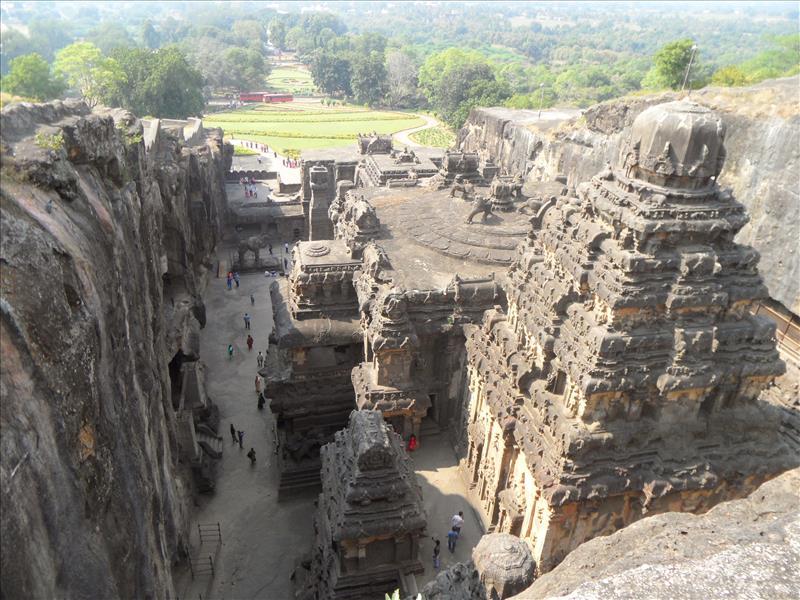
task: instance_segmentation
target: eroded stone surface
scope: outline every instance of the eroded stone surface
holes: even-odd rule
[[[169,569],[187,550],[186,503],[190,485],[189,458],[198,457],[191,410],[202,401],[202,369],[181,370],[181,363],[198,359],[197,333],[206,320],[200,293],[209,255],[216,243],[225,200],[224,179],[233,150],[223,144],[221,131],[192,126],[187,133],[151,122],[146,130],[132,114],[119,110],[89,110],[83,103],[56,102],[42,105],[17,104],[2,110],[2,264],[2,460],[2,584],[4,596],[42,598],[174,597]],[[184,397],[180,390],[182,376],[195,385]]]
[[[561,565],[535,582],[529,589],[515,597],[521,600],[545,598],[615,598],[692,599],[721,598],[791,598],[800,596],[800,586],[796,576],[800,565],[800,471],[795,469],[765,483],[747,498],[722,503],[703,515],[671,513],[644,519],[612,535],[587,542],[572,552]]]

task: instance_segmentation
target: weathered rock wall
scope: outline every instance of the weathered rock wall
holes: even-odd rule
[[[720,176],[721,184],[732,188],[735,197],[747,207],[751,222],[737,235],[737,242],[754,246],[761,253],[760,270],[772,296],[796,314],[800,314],[800,184],[800,113],[797,102],[800,77],[769,81],[749,88],[709,88],[692,93],[690,98],[717,111],[727,126],[725,167]],[[528,181],[551,180],[564,174],[572,187],[598,173],[608,161],[614,162],[636,116],[652,105],[677,99],[681,94],[671,94],[621,99],[596,105],[578,116],[572,111],[546,113],[540,121],[537,112],[496,108],[479,108],[472,111],[465,126],[459,133],[459,142],[462,150],[488,152],[498,164],[513,173],[526,173]]]
[[[596,538],[578,547],[558,567],[543,576],[513,600],[528,600],[548,598],[593,599],[617,599],[640,598],[660,599],[753,598],[795,598],[800,596],[800,583],[796,576],[800,562],[800,494],[800,469],[794,469],[764,484],[747,498],[722,503],[703,515],[674,512],[643,519],[610,536]]]
[[[2,597],[45,598],[174,597],[169,566],[187,550],[187,467],[178,463],[168,364],[204,314],[199,294],[225,207],[224,176],[233,155],[218,129],[207,131],[205,143],[189,148],[171,132],[154,131],[146,152],[141,122],[124,110],[89,110],[83,103],[56,102],[43,105],[12,105],[2,110],[2,183],[0,187],[2,348],[0,429],[0,489],[2,541]],[[189,298],[189,310],[171,310],[174,297]]]

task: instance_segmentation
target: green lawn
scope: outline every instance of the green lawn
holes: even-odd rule
[[[455,134],[449,129],[442,126],[438,126],[410,134],[410,138],[416,142],[426,146],[441,148],[449,148],[455,144],[456,138]]]
[[[365,132],[392,133],[424,124],[423,119],[407,113],[371,110],[365,108],[350,106],[327,107],[319,103],[305,102],[294,102],[280,105],[249,105],[239,110],[209,115],[203,122],[208,127],[221,127],[227,137],[264,143],[280,151],[346,146],[354,143],[357,134]]]
[[[308,95],[314,92],[316,88],[313,82],[310,72],[306,69],[291,66],[283,67],[274,67],[267,79],[268,88],[277,92],[285,92],[303,95]]]

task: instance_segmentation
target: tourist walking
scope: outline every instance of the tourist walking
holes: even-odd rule
[[[260,369],[263,366],[264,356],[261,351],[258,351],[257,360],[257,364]]]
[[[440,540],[434,539],[435,543],[433,551],[433,567],[437,572],[440,568]]]
[[[235,282],[237,288],[238,288],[240,284],[240,280],[238,272],[234,272],[233,274],[233,278]]]
[[[237,432],[235,427],[233,423],[231,423],[230,426],[230,431],[232,438],[233,443],[237,443]]]
[[[289,246],[288,242],[285,242],[284,249],[286,254],[290,253],[289,252]]]
[[[227,289],[230,290],[232,289],[232,278],[230,274],[230,272],[226,278]]]
[[[454,528],[449,531],[447,535],[448,539],[448,548],[452,554],[455,550],[457,541],[459,534]]]
[[[273,255],[273,247],[271,243],[269,244],[268,245],[268,250],[270,255]]]
[[[227,352],[229,360],[231,360],[234,352],[233,347],[230,343],[227,348]]]
[[[454,515],[451,519],[451,525],[452,529],[456,531],[460,536],[461,529],[464,523],[463,515],[463,511],[459,511],[458,513]]]
[[[244,322],[246,330],[250,330],[250,322],[251,318],[249,314],[245,313],[243,317]]]
[[[248,334],[246,341],[249,353],[251,351],[252,351],[254,340],[251,335]]]
[[[285,273],[288,269],[288,261],[285,257],[284,259],[284,271]]]
[[[243,448],[243,442],[244,432],[240,430],[238,432],[237,431],[238,441],[240,448]]]
[[[251,466],[255,464],[256,460],[256,455],[254,450],[251,446],[251,448],[247,454],[247,456],[250,460],[251,462]]]
[[[407,449],[410,453],[418,448],[418,444],[417,437],[413,434],[411,434],[407,447]]]
[[[250,295],[251,305],[254,305],[255,301],[254,295],[251,293]]]
[[[255,389],[257,394],[261,394],[261,378],[259,375],[255,375]]]

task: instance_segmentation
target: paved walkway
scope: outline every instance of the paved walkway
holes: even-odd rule
[[[426,567],[425,572],[416,576],[419,590],[437,574],[432,565],[433,538],[439,539],[441,543],[441,570],[457,562],[470,561],[472,548],[476,545],[483,534],[480,520],[467,498],[467,488],[458,473],[456,456],[444,433],[437,437],[431,436],[423,437],[418,450],[412,453],[416,474],[422,489],[423,499],[428,519],[427,536],[420,544],[420,559]],[[458,540],[455,553],[451,554],[447,547],[447,533],[450,529],[450,520],[458,511],[463,511],[465,522]]]
[[[290,577],[297,558],[309,549],[313,533],[311,522],[313,497],[279,505],[277,499],[278,478],[274,451],[273,420],[268,408],[258,412],[254,383],[257,350],[265,351],[273,324],[268,289],[272,279],[259,274],[245,274],[240,277],[240,287],[227,292],[224,277],[211,279],[205,297],[208,319],[207,327],[201,332],[201,353],[207,368],[208,394],[219,407],[224,444],[223,456],[219,464],[216,490],[213,494],[200,496],[192,522],[192,546],[197,547],[196,523],[221,523],[223,544],[215,560],[216,577],[201,576],[192,582],[187,571],[175,582],[178,598],[203,598],[243,600],[253,598],[280,599],[292,597]],[[254,351],[248,353],[243,318],[245,311],[252,315],[251,334],[255,339]],[[232,443],[229,433],[230,422],[245,432],[243,449]],[[251,447],[255,449],[257,461],[253,468],[245,455]],[[232,360],[227,359],[226,348],[230,342],[236,351]],[[255,305],[250,304],[250,293],[254,293]],[[220,250],[219,257],[227,256],[227,250]]]
[[[230,138],[228,140],[232,145],[245,147],[249,150],[259,152],[262,160],[262,165],[257,164],[256,155],[243,155],[234,157],[233,168],[243,168],[257,170],[275,171],[280,174],[281,180],[288,183],[300,180],[300,160],[297,161],[297,167],[290,168],[283,165],[283,161],[286,157],[271,148],[266,152],[247,147],[244,142],[250,142],[247,140],[242,140]]]
[[[400,145],[410,147],[429,147],[412,140],[410,136],[412,134],[430,128],[437,127],[440,123],[436,118],[423,114],[415,114],[423,119],[427,122],[424,125],[417,127],[400,131],[393,134],[395,141]]]

